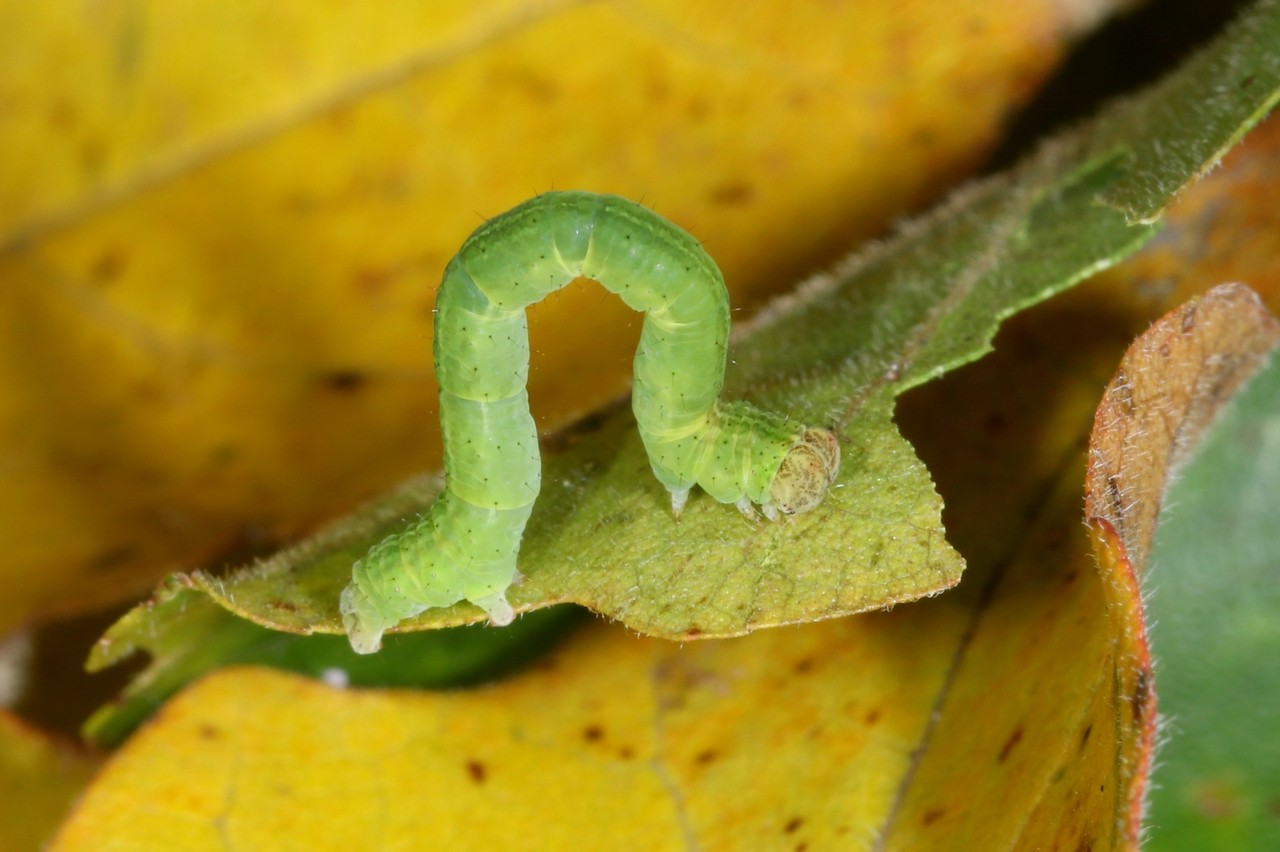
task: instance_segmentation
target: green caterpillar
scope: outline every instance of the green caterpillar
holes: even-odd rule
[[[839,444],[830,430],[803,427],[743,402],[720,402],[730,321],[728,296],[720,270],[692,236],[653,212],[620,197],[583,192],[555,192],[538,196],[481,225],[448,264],[437,296],[434,347],[443,436],[446,488],[425,517],[373,546],[353,567],[353,577],[339,599],[342,616],[353,650],[363,654],[378,650],[384,631],[429,608],[449,606],[464,599],[485,610],[494,625],[509,624],[515,615],[504,594],[520,576],[515,565],[521,538],[540,488],[541,458],[526,391],[529,356],[526,308],[580,276],[594,279],[646,316],[634,364],[633,410],[654,474],[671,495],[673,513],[678,517],[694,485],[755,519],[754,504],[769,518],[807,511],[821,503],[839,468]]]

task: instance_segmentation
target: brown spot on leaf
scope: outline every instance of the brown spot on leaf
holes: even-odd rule
[[[803,819],[797,816],[790,819],[784,826],[784,833],[791,834],[797,831],[803,824]]]
[[[718,756],[718,752],[714,749],[705,749],[697,754],[695,757],[695,763],[699,765],[707,765],[714,761]]]
[[[207,456],[209,466],[215,469],[224,467],[237,461],[240,456],[240,449],[236,444],[229,442],[223,442],[211,448]]]
[[[1011,753],[1013,749],[1021,740],[1023,736],[1022,728],[1018,727],[1013,732],[1002,747],[998,756],[998,763],[1004,763]]]
[[[878,723],[881,718],[881,711],[877,708],[873,708],[868,711],[864,717],[864,723],[868,726],[872,726]]]
[[[1192,303],[1185,308],[1182,314],[1180,327],[1183,333],[1190,332],[1195,326],[1198,303]]]
[[[215,740],[219,738],[221,733],[217,727],[208,723],[202,723],[198,729],[198,734],[202,739],[211,740]]]
[[[1106,478],[1106,489],[1107,497],[1111,510],[1115,513],[1114,518],[1117,523],[1123,518],[1124,514],[1125,504],[1119,479],[1115,474],[1109,474]]]
[[[812,670],[816,661],[811,657],[806,657],[797,661],[793,668],[794,672],[798,674],[803,674]]]
[[[109,283],[118,278],[125,266],[125,252],[120,247],[109,247],[100,253],[93,263],[91,269],[91,275],[101,283]]]
[[[583,729],[583,736],[586,741],[591,742],[599,742],[603,737],[603,730],[601,726],[597,725],[590,725]]]
[[[710,199],[713,204],[725,206],[738,206],[749,204],[754,198],[755,190],[748,182],[727,182],[711,189]]]
[[[922,826],[929,826],[941,819],[945,814],[945,809],[941,808],[930,808],[924,812],[921,820]]]
[[[396,277],[396,271],[391,269],[369,267],[356,270],[352,273],[352,278],[357,290],[364,293],[375,293],[383,291]]]
[[[996,412],[991,414],[984,419],[984,429],[989,433],[997,436],[1005,434],[1009,431],[1009,420],[1004,414]]]
[[[911,133],[909,138],[914,145],[921,148],[932,148],[938,141],[939,135],[933,128],[922,126],[914,129]]]
[[[1139,670],[1135,685],[1132,711],[1135,721],[1142,722],[1146,715],[1147,707],[1151,697],[1151,671],[1149,667],[1144,667]]]
[[[90,560],[89,567],[90,571],[97,573],[108,573],[130,562],[137,554],[136,548],[129,546],[120,546],[103,551],[97,554]]]
[[[470,777],[475,784],[483,784],[487,778],[487,767],[482,762],[473,759],[466,762],[466,769]]]
[[[367,383],[368,379],[366,375],[356,370],[334,370],[322,375],[320,381],[326,389],[340,393],[351,393],[359,390]]]
[[[788,105],[794,108],[802,108],[808,105],[811,101],[811,94],[807,89],[793,88],[786,93],[786,101]]]

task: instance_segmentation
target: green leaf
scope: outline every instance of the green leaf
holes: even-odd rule
[[[1280,740],[1276,736],[1276,712],[1280,704],[1280,540],[1275,533],[1280,507],[1280,355],[1273,353],[1269,363],[1242,389],[1217,420],[1166,496],[1151,554],[1147,596],[1160,711],[1167,721],[1150,803],[1147,849],[1280,849],[1280,823],[1274,810],[1280,799]]]
[[[1110,150],[1114,144],[1125,148],[1134,168],[1104,194],[1105,201],[1125,211],[1134,221],[1155,222],[1181,190],[1206,172],[1280,101],[1280,1],[1263,0],[1234,22],[1221,36],[1141,97],[1111,112],[1102,122],[1094,142],[1095,150]]]
[[[508,595],[518,611],[572,600],[623,621],[634,630],[671,638],[730,636],[765,627],[846,615],[936,593],[957,582],[963,562],[944,540],[940,502],[926,470],[892,422],[894,398],[903,391],[985,352],[1001,318],[1068,286],[1132,251],[1153,233],[1149,226],[1128,226],[1118,212],[1096,204],[1097,194],[1122,174],[1113,158],[1066,174],[1055,152],[1004,178],[977,187],[938,216],[776,306],[738,337],[726,390],[807,422],[837,425],[846,457],[834,492],[818,510],[779,524],[749,524],[730,508],[696,499],[677,524],[670,518],[663,489],[654,481],[629,413],[621,407],[566,437],[546,455],[543,489],[520,553],[526,581]],[[342,631],[334,604],[356,558],[404,516],[423,511],[441,483],[424,478],[302,546],[222,581],[197,572],[191,581],[230,610],[265,626],[301,633]],[[403,629],[446,626],[480,620],[479,610],[461,605],[425,613]]]
[[[653,480],[628,410],[607,411],[544,446],[544,485],[519,556],[527,580],[508,595],[517,610],[526,612],[563,602],[579,602],[645,633],[672,638],[731,636],[770,626],[837,617],[937,593],[958,582],[963,561],[944,539],[940,499],[924,466],[892,422],[895,398],[906,390],[984,355],[1001,320],[1117,262],[1151,238],[1155,226],[1132,222],[1167,204],[1275,101],[1280,82],[1273,58],[1258,50],[1257,35],[1274,31],[1280,6],[1262,3],[1193,62],[1141,97],[1117,104],[1097,121],[1052,141],[1017,169],[970,187],[936,212],[781,299],[735,336],[725,395],[745,397],[814,425],[835,425],[845,457],[837,487],[818,510],[779,524],[748,524],[732,509],[696,496],[678,523],[671,520],[662,488]],[[235,614],[267,627],[300,634],[341,632],[336,602],[354,560],[373,542],[430,504],[441,483],[430,476],[415,481],[298,547],[223,579],[196,571],[173,597],[178,610],[203,595]],[[144,607],[115,626],[106,638],[118,649],[95,657],[97,666],[119,659],[138,637],[171,630],[186,642],[202,644],[201,633],[177,618],[156,623]],[[1152,119],[1178,110],[1224,80],[1241,92],[1213,125]],[[466,604],[425,613],[401,630],[436,628],[479,621],[483,614]],[[1176,151],[1177,157],[1148,156],[1151,151]]]

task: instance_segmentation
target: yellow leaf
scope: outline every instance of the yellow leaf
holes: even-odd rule
[[[1128,729],[1112,707],[1116,659],[1100,584],[1089,565],[1075,490],[1067,488],[1022,561],[992,596],[958,594],[885,613],[684,645],[636,637],[618,628],[593,625],[523,675],[475,691],[435,694],[404,691],[356,692],[257,668],[223,669],[174,699],[116,755],[65,827],[54,849],[143,848],[203,848],[223,844],[246,848],[676,848],[865,847],[881,836],[894,848],[1034,847],[1034,838],[1056,837],[1065,849],[1092,838],[1100,849],[1113,844],[1130,791],[1121,735]],[[1075,560],[1037,573],[1036,559],[1066,528],[1079,540]]]
[[[1069,475],[1060,481],[1043,514],[1032,522],[1013,560],[1008,565],[986,566],[984,586],[970,590],[971,629],[955,649],[956,668],[938,703],[939,720],[922,745],[920,762],[906,785],[890,848],[977,849],[1119,848],[1134,840],[1124,817],[1140,798],[1145,775],[1135,771],[1144,733],[1155,720],[1120,712],[1133,692],[1130,661],[1113,638],[1120,619],[1109,618],[1107,592],[1092,563],[1086,532],[1078,522],[1078,479]]]
[[[242,848],[688,848],[761,848],[785,842],[819,847],[867,838],[892,807],[896,789],[930,716],[930,697],[947,676],[947,655],[937,653],[938,632],[924,631],[904,612],[682,646],[600,626],[590,628],[527,674],[469,693],[351,692],[264,670],[232,669],[210,676],[176,699],[117,755],[66,827],[54,849],[100,848],[150,835],[174,847],[196,849],[222,842]],[[938,627],[958,636],[965,621],[940,608]],[[140,809],[147,808],[147,831],[138,831]]]

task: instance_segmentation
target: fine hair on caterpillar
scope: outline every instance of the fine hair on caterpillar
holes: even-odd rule
[[[554,192],[538,196],[485,223],[470,236],[447,266],[436,298],[434,356],[439,387],[446,488],[425,516],[375,545],[353,567],[352,580],[340,597],[340,612],[353,649],[362,654],[378,650],[384,631],[425,610],[466,600],[486,611],[492,624],[507,624],[515,617],[505,593],[519,576],[516,566],[520,542],[541,484],[541,457],[526,390],[529,362],[526,308],[579,277],[592,278],[646,317],[633,365],[632,410],[654,474],[671,495],[673,513],[678,517],[695,484],[718,502],[735,504],[747,517],[756,518],[756,506],[769,520],[810,510],[822,502],[838,471],[841,451],[833,432],[800,425],[743,401],[721,401],[730,321],[728,294],[718,267],[691,235],[651,211],[622,197],[584,192]]]

